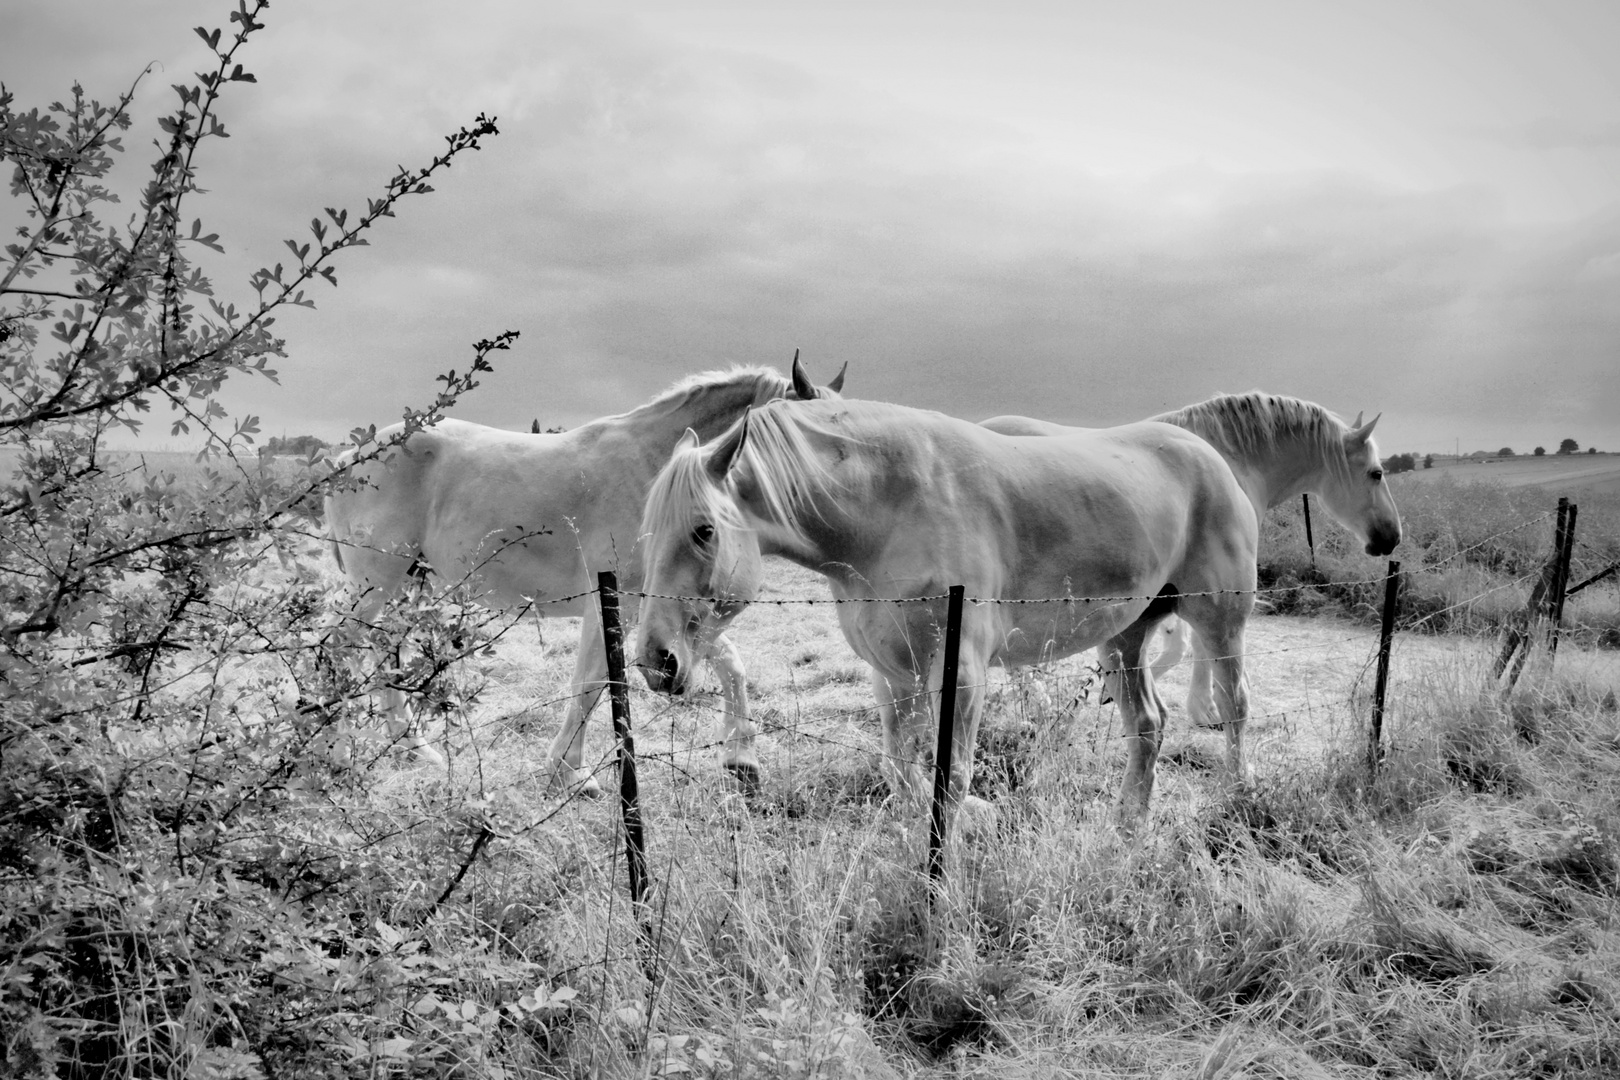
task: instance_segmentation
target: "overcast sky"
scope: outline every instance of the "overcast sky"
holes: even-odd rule
[[[785,366],[796,347],[821,379],[849,360],[849,392],[979,418],[1009,411],[1083,424],[1121,423],[1223,391],[1258,389],[1310,398],[1348,416],[1382,411],[1385,452],[1590,444],[1620,450],[1620,8],[1613,0],[1030,2],[603,3],[277,0],[242,58],[259,82],[234,86],[221,111],[234,137],[207,145],[197,210],[230,251],[212,265],[222,295],[248,301],[247,272],[278,259],[324,205],[362,207],[399,165],[424,163],[449,132],[487,110],[503,132],[339,264],[340,287],[277,324],[289,344],[281,389],[255,383],[234,398],[264,416],[267,432],[337,435],[430,399],[434,373],[466,365],[471,342],[510,327],[523,338],[457,415],[498,426],[567,425],[632,407],[687,372],[745,362]],[[224,26],[234,4],[215,0],[1,0],[0,76],[25,108],[67,95],[73,81],[110,100],[150,61],[132,151],[145,148],[176,83],[210,59],[191,26]],[[133,183],[147,156],[130,153]]]

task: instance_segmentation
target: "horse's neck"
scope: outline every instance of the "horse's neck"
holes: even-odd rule
[[[1238,453],[1222,448],[1235,476],[1255,507],[1258,514],[1316,488],[1316,480],[1325,470],[1318,445],[1306,437],[1296,436],[1277,440],[1265,449],[1247,453]]]

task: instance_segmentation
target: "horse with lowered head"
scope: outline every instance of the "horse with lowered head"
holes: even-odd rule
[[[1258,521],[1269,510],[1308,492],[1373,555],[1388,555],[1401,540],[1401,524],[1372,433],[1379,415],[1364,423],[1360,413],[1350,425],[1316,403],[1253,390],[1242,395],[1222,395],[1149,418],[1190,430],[1210,443],[1226,461],[1253,506]],[[1202,727],[1221,724],[1213,699],[1208,647],[1200,640],[1193,643],[1193,663],[1187,707],[1191,720]],[[1009,435],[1063,435],[1086,430],[1010,414],[982,421],[982,426]],[[1152,667],[1158,677],[1181,660],[1187,648],[1190,628],[1183,620],[1167,619],[1160,632],[1165,648]],[[1111,678],[1117,657],[1102,658]]]

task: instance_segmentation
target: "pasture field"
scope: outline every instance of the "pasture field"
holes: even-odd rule
[[[1553,495],[1594,493],[1608,495],[1620,495],[1620,454],[1608,453],[1589,454],[1579,453],[1570,455],[1517,455],[1513,457],[1437,461],[1432,469],[1418,469],[1397,476],[1403,483],[1423,483],[1445,480],[1460,483],[1491,483],[1509,487],[1535,487],[1549,490]]]
[[[756,604],[731,633],[744,653],[767,779],[751,801],[722,776],[712,744],[719,701],[711,690],[677,702],[634,687],[631,696],[652,879],[650,953],[642,951],[626,896],[617,800],[565,800],[543,790],[544,750],[560,718],[576,633],[565,621],[519,623],[464,674],[482,684],[476,709],[446,726],[450,774],[425,765],[385,767],[362,797],[381,821],[407,822],[429,804],[480,805],[500,834],[462,880],[460,895],[409,941],[444,974],[401,1022],[416,1049],[459,1062],[457,1076],[946,1077],[1609,1077],[1620,1071],[1620,653],[1564,645],[1551,675],[1538,659],[1513,698],[1483,692],[1490,638],[1405,634],[1396,640],[1386,761],[1376,781],[1363,764],[1376,629],[1335,615],[1258,617],[1249,638],[1256,787],[1232,795],[1219,775],[1220,736],[1187,729],[1180,672],[1161,683],[1171,710],[1149,829],[1134,845],[1116,835],[1110,813],[1123,762],[1113,705],[1099,705],[1085,656],[1018,673],[996,672],[977,754],[976,789],[999,808],[995,831],[959,839],[949,854],[949,880],[931,915],[923,870],[926,814],[887,802],[875,759],[880,745],[863,665],[844,645],[832,606]],[[820,578],[774,559],[766,601],[827,596]],[[434,862],[406,830],[388,846],[401,869]],[[604,701],[591,728],[587,757],[606,767],[611,747]],[[401,926],[421,901],[404,894],[382,918]]]

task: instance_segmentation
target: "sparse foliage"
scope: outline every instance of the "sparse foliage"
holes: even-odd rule
[[[221,296],[194,256],[221,249],[220,235],[186,212],[199,188],[200,152],[227,132],[215,109],[222,93],[255,81],[239,54],[262,25],[265,0],[240,0],[228,32],[198,28],[212,58],[161,119],[149,177],[125,226],[106,220],[135,88],[104,105],[75,84],[67,100],[24,111],[0,85],[0,148],[23,221],[0,269],[0,437],[9,474],[0,497],[0,1029],[0,1071],[8,1075],[250,1075],[314,1059],[371,1068],[398,1026],[365,1010],[442,969],[413,932],[390,926],[406,912],[377,855],[392,842],[388,824],[340,808],[380,746],[353,742],[379,682],[414,686],[446,708],[463,696],[450,671],[455,656],[488,640],[487,614],[461,603],[405,603],[369,628],[352,626],[311,567],[313,499],[329,480],[313,454],[293,468],[265,468],[249,450],[260,430],[256,416],[230,416],[218,396],[228,378],[276,378],[270,360],[285,354],[272,326],[283,308],[314,306],[306,291],[317,278],[336,284],[335,259],[405,200],[432,190],[428,180],[497,129],[482,115],[422,169],[402,169],[361,214],[328,208],[303,241],[287,240],[294,260],[253,274],[254,301],[242,307]],[[107,449],[109,432],[136,429],[161,404],[176,413],[169,433],[203,439],[200,477],[184,483]],[[515,334],[479,343],[466,373],[448,372],[432,405],[406,412],[407,432],[433,419],[470,388]],[[446,815],[422,834],[455,858],[488,823],[489,808]],[[356,660],[355,638],[370,637],[403,660],[379,671]],[[363,458],[390,452],[368,428],[354,431],[349,450]],[[353,769],[333,765],[344,746]]]

